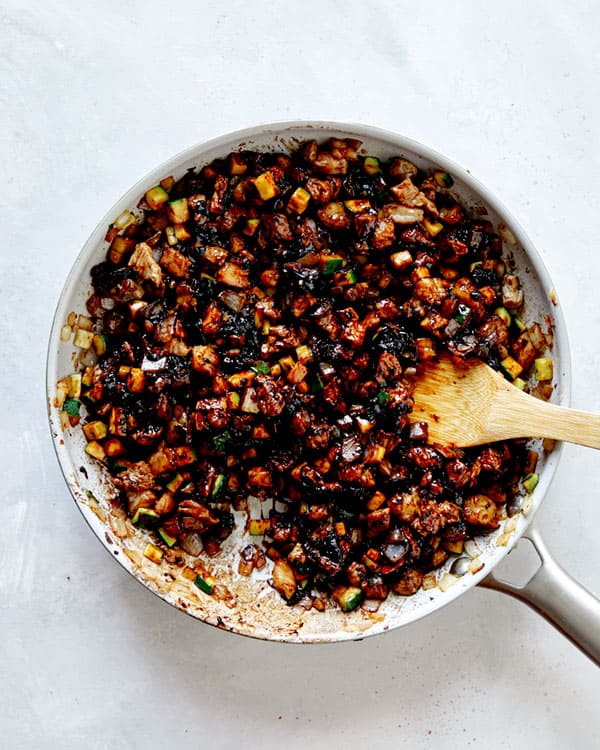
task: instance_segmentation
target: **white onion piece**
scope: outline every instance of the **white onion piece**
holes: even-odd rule
[[[193,532],[180,539],[181,546],[185,552],[195,557],[201,553],[203,549],[203,543],[199,533]]]
[[[219,296],[220,301],[236,313],[241,311],[246,301],[246,296],[233,290],[224,290]]]
[[[157,360],[151,360],[146,357],[145,356],[142,362],[141,369],[145,372],[155,372],[163,370],[166,366],[166,359],[167,358],[163,357]]]

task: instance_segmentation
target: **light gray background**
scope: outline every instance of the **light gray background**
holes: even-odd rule
[[[0,477],[0,745],[7,748],[285,747],[454,748],[591,748],[600,746],[599,671],[563,638],[523,606],[490,591],[474,591],[420,623],[366,642],[325,647],[293,647],[256,642],[213,630],[168,607],[139,586],[102,549],[81,518],[59,474],[46,426],[43,376],[46,342],[55,303],[71,264],[92,228],[119,195],[151,168],[189,144],[261,121],[310,117],[363,122],[402,132],[449,154],[490,186],[518,216],[553,274],[570,333],[574,370],[573,405],[600,411],[598,328],[600,324],[599,20],[597,2],[410,2],[191,2],[48,0],[44,2],[1,1],[0,6],[0,356]],[[552,551],[583,584],[600,594],[599,502],[600,456],[586,448],[568,447],[538,521]]]

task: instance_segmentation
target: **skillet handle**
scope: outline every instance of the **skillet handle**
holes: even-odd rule
[[[501,592],[520,600],[529,606],[553,625],[596,664],[600,667],[600,600],[568,575],[550,555],[537,529],[532,524],[526,531],[523,536],[531,541],[541,560],[541,565],[529,581],[523,586],[516,586],[497,577],[493,571],[480,582],[480,586]]]

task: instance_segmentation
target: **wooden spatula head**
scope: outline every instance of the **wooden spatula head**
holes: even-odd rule
[[[506,382],[503,377],[479,360],[467,361],[456,365],[448,355],[443,355],[438,359],[424,363],[418,374],[414,396],[415,405],[411,417],[412,422],[427,421],[429,442],[463,447],[481,444],[499,439],[490,422],[493,416],[497,394],[512,391],[518,393],[517,389]]]

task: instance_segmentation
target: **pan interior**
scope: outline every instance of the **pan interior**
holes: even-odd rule
[[[286,605],[268,583],[271,565],[247,578],[237,573],[238,551],[251,540],[245,535],[243,513],[236,516],[236,529],[224,544],[219,556],[206,561],[213,575],[224,584],[224,596],[217,598],[205,595],[181,574],[181,569],[163,561],[159,566],[144,557],[143,550],[150,538],[113,510],[110,501],[114,491],[108,472],[84,453],[85,441],[80,428],[61,430],[59,410],[53,405],[56,382],[72,371],[76,352],[71,343],[60,342],[60,333],[69,312],[85,312],[85,302],[90,293],[90,268],[104,258],[107,248],[104,238],[107,227],[124,209],[134,209],[142,193],[168,174],[180,178],[189,168],[198,167],[239,148],[268,151],[293,149],[301,140],[351,137],[362,140],[364,151],[385,158],[401,155],[426,170],[443,167],[454,177],[453,195],[467,208],[484,214],[505,237],[504,253],[511,259],[524,287],[526,303],[523,319],[526,324],[549,318],[554,332],[555,380],[553,402],[567,403],[570,383],[569,357],[563,320],[550,279],[535,249],[506,209],[464,169],[422,145],[401,136],[365,126],[334,123],[284,123],[253,128],[216,139],[186,151],[154,170],[123,196],[98,225],[78,257],[69,276],[58,305],[49,343],[47,378],[50,428],[61,468],[78,507],[100,541],[133,576],[161,598],[198,619],[241,634],[265,639],[295,642],[327,642],[364,638],[411,622],[439,608],[476,584],[503,558],[520,537],[547,490],[558,459],[559,447],[545,453],[539,443],[534,444],[540,451],[540,482],[533,495],[524,502],[524,511],[503,522],[496,532],[478,539],[469,547],[473,557],[468,574],[458,577],[451,573],[452,558],[436,573],[431,587],[406,598],[391,594],[374,613],[363,609],[347,614],[333,608],[324,613]]]

